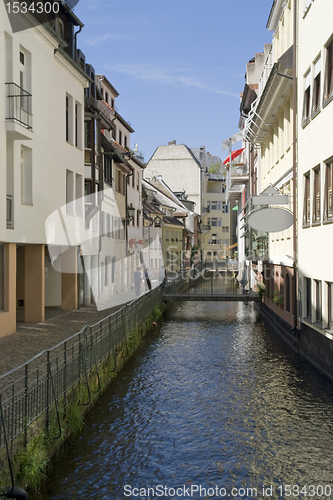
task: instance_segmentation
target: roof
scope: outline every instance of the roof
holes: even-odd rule
[[[101,80],[104,81],[109,88],[114,94],[117,98],[119,95],[119,94],[117,90],[115,88],[105,76],[100,74],[95,74],[95,81],[96,83]]]
[[[150,182],[155,188],[166,196],[187,213],[190,211],[183,204],[175,194],[163,180],[162,177],[158,176],[154,176],[150,181]]]
[[[131,125],[118,113],[120,112],[115,111],[116,119],[118,119],[127,130],[132,133],[136,131],[131,127]]]
[[[170,225],[174,225],[183,227],[183,223],[179,221],[179,220],[174,217],[164,216],[163,218],[163,222]]]
[[[143,203],[144,208],[151,213],[156,213],[156,214],[164,216],[164,213],[160,210],[159,209],[157,205],[153,202],[150,202],[146,200]]]

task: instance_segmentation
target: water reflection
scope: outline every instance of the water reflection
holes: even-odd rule
[[[331,471],[333,440],[333,389],[330,383],[272,333],[266,330],[251,304],[235,303],[201,303],[189,302],[170,310],[166,321],[122,372],[104,397],[89,415],[86,426],[78,439],[66,447],[64,454],[55,462],[54,471],[42,495],[44,500],[68,499],[107,500],[124,498],[124,485],[135,487],[156,487],[159,483],[173,488],[194,484],[207,488],[216,486],[228,488],[255,487],[262,493],[262,485],[274,485],[272,498],[278,498],[275,488],[281,484],[330,484],[333,490],[333,475]]]

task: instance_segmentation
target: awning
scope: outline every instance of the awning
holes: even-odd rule
[[[236,247],[237,245],[238,247],[238,243],[236,243],[226,248],[226,250],[228,250]]]
[[[241,155],[245,148],[240,149],[236,150],[231,153],[231,161],[232,161],[236,158]],[[223,165],[225,165],[229,164],[230,160],[230,155],[228,155],[228,156],[224,162],[223,161]]]

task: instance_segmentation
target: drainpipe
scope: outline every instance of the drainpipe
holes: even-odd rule
[[[293,27],[293,42],[294,46],[293,57],[293,253],[294,261],[293,265],[294,275],[293,297],[294,323],[294,332],[296,335],[297,329],[301,325],[298,325],[298,296],[297,292],[298,272],[297,234],[297,155],[297,5],[298,1],[294,0]]]
[[[74,58],[73,58],[76,62],[77,48],[77,36],[81,31],[83,26],[80,25],[79,31],[75,32],[74,37]]]

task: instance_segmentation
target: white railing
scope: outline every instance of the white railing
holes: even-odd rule
[[[273,44],[267,56],[261,76],[259,82],[259,95],[260,97],[263,92],[265,87],[272,69],[274,63],[273,58]]]

